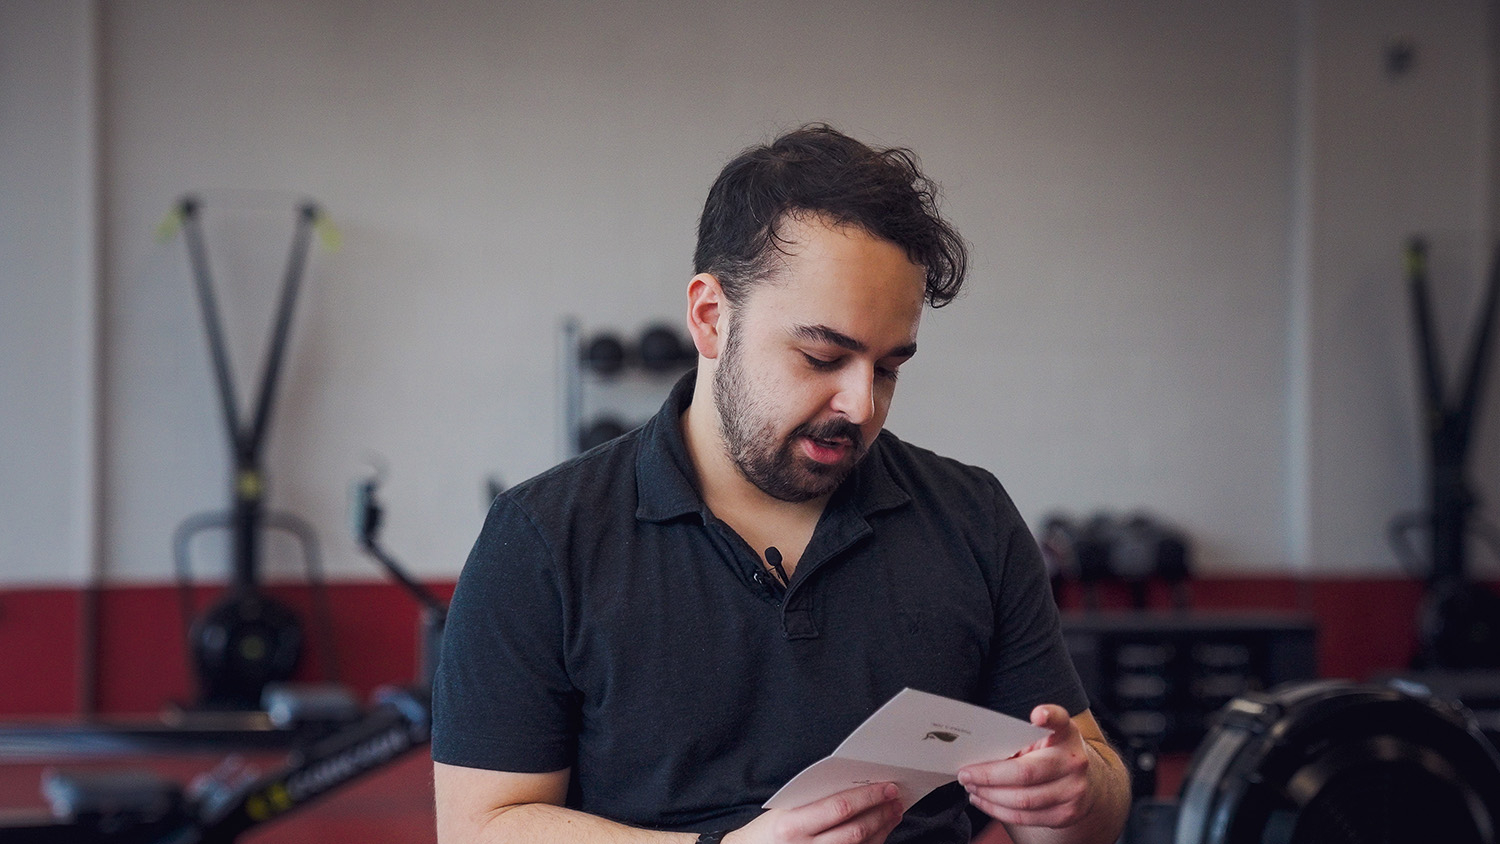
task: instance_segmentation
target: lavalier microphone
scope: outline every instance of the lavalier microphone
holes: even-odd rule
[[[777,548],[773,546],[766,547],[764,555],[766,562],[771,566],[779,578],[783,586],[789,585],[789,577],[783,566],[783,557]]]

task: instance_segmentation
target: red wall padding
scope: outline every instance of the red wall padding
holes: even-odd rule
[[[99,594],[99,647],[96,677],[99,713],[153,713],[172,702],[190,703],[193,694],[178,590],[170,586],[113,586]],[[15,589],[0,591],[0,716],[59,715],[80,713],[80,614],[85,601],[83,589]],[[336,583],[329,587],[335,660],[338,678],[366,697],[378,685],[409,683],[416,671],[419,612],[411,597],[394,585],[381,582]],[[311,590],[304,586],[271,586],[267,591],[300,612],[308,638],[297,679],[320,680],[326,677],[320,625],[314,618]],[[202,588],[194,595],[200,612],[223,593]],[[433,586],[440,598],[451,595],[452,583]]]
[[[1423,584],[1408,579],[1296,580],[1285,578],[1219,578],[1194,581],[1190,588],[1194,609],[1301,610],[1319,619],[1319,666],[1323,676],[1367,679],[1371,674],[1406,667],[1416,646],[1415,621]],[[193,689],[187,664],[178,593],[172,586],[111,586],[99,593],[99,662],[96,679],[98,711],[104,714],[153,713],[172,701],[190,702]],[[82,589],[14,589],[0,591],[0,718],[80,713],[80,617],[85,601]],[[365,696],[378,685],[406,683],[415,674],[418,609],[397,586],[383,582],[355,582],[330,585],[335,653],[340,679]],[[311,619],[311,592],[306,586],[275,586],[267,590],[301,612],[309,638],[318,636],[320,626]],[[325,667],[318,641],[308,641],[299,678],[323,679]],[[1099,602],[1104,607],[1126,606],[1124,593],[1105,591]],[[198,608],[208,607],[220,593],[202,588],[195,595]],[[1076,585],[1062,594],[1063,606],[1080,606]],[[1152,593],[1152,606],[1169,606],[1165,590]],[[433,587],[443,598],[451,594],[451,582]]]
[[[74,589],[31,589],[0,592],[0,714],[63,714],[77,711],[77,685],[78,623],[82,592]]]

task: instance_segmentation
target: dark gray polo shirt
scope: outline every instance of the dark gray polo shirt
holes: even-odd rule
[[[1014,505],[991,474],[881,434],[864,460],[831,498],[786,590],[763,577],[756,552],[707,508],[697,492],[679,421],[694,389],[690,372],[653,419],[641,428],[517,486],[497,499],[461,575],[452,605],[434,692],[433,759],[452,765],[517,772],[574,771],[568,805],[618,821],[649,828],[700,831],[737,827],[754,817],[761,803],[802,768],[830,753],[852,729],[904,686],[974,702],[1023,718],[1040,702],[1058,703],[1076,714],[1088,705],[1063,644],[1039,551]],[[911,809],[890,842],[969,840],[963,790],[950,785]]]

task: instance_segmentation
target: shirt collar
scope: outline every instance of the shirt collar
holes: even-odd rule
[[[692,369],[680,378],[656,415],[643,427],[636,462],[637,496],[638,500],[637,519],[661,523],[683,515],[700,513],[705,507],[696,488],[696,477],[688,454],[682,427],[682,417],[692,400],[697,369]]]
[[[681,377],[656,415],[643,427],[636,465],[638,506],[636,516],[643,521],[663,522],[686,515],[707,516],[706,507],[697,489],[695,472],[688,454],[683,430],[682,417],[692,401],[696,376],[696,368]],[[839,512],[861,517],[910,502],[910,496],[893,478],[881,453],[888,440],[895,436],[883,431],[869,452],[831,498],[825,517]]]

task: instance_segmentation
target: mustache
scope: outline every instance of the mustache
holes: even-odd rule
[[[856,452],[862,451],[864,446],[862,432],[860,428],[847,420],[835,418],[818,423],[805,423],[797,427],[792,433],[792,437],[805,436],[813,439],[828,440],[848,440],[853,446]]]

